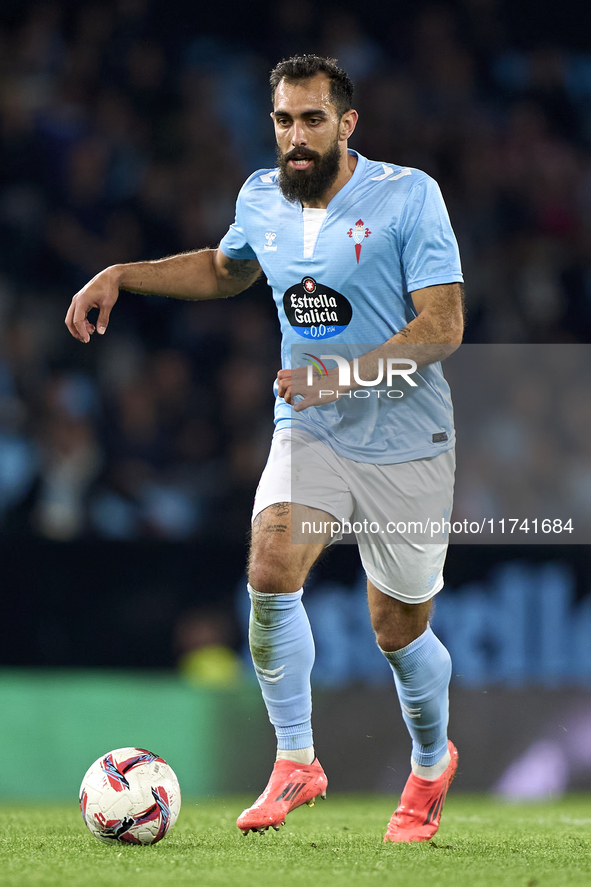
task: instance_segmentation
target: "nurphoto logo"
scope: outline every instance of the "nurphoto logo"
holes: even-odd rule
[[[417,362],[408,358],[387,358],[385,363],[386,369],[384,375],[384,359],[379,357],[378,362],[377,378],[370,380],[364,380],[360,378],[359,365],[359,357],[352,360],[354,382],[361,387],[372,387],[381,383],[386,377],[386,385],[391,388],[394,383],[394,378],[403,378],[411,387],[417,387],[417,383],[412,379],[412,375],[417,369]],[[314,368],[322,375],[328,376],[328,371],[323,361],[334,360],[338,367],[338,385],[343,388],[350,386],[351,382],[351,364],[344,356],[333,354],[322,354],[319,358],[311,354],[305,354],[309,365],[307,369],[307,385],[311,387],[314,383]]]

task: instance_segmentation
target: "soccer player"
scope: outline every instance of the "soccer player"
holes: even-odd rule
[[[422,513],[426,500],[436,502],[436,514],[450,517],[454,470],[454,432],[449,390],[435,358],[417,358],[409,395],[398,401],[375,397],[365,406],[353,398],[366,380],[377,379],[395,346],[436,346],[437,355],[460,345],[463,330],[462,277],[457,246],[437,183],[419,170],[369,160],[347,147],[359,117],[352,106],[353,84],[333,60],[307,55],[281,61],[270,74],[278,169],[254,172],[238,195],[235,221],[218,247],[148,262],[115,265],[102,271],[74,297],[65,321],[72,335],[86,343],[96,328],[86,317],[91,308],[99,308],[96,331],[103,335],[120,290],[198,300],[233,296],[249,287],[263,271],[272,287],[282,331],[282,369],[278,372],[274,439],[254,502],[248,584],[251,606],[249,639],[254,666],[278,743],[276,762],[266,790],[236,821],[243,833],[280,827],[291,809],[325,795],[328,781],[313,749],[310,676],[314,658],[313,640],[302,600],[302,588],[311,567],[334,535],[326,530],[327,522],[387,518],[399,504]],[[383,840],[405,842],[429,840],[438,830],[444,799],[457,767],[457,751],[447,737],[450,656],[428,624],[433,596],[442,588],[447,536],[427,545],[408,537],[395,541],[357,535],[366,574],[370,615],[378,645],[392,669],[404,720],[412,740],[411,773]],[[321,355],[349,346],[355,362],[328,370]],[[313,346],[317,352],[293,366],[291,345]],[[302,540],[291,538],[303,518],[321,529]]]

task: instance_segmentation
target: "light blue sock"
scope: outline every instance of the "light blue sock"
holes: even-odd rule
[[[315,649],[310,625],[301,599],[303,590],[294,593],[276,594],[259,593],[248,584],[251,603],[251,610],[249,626],[249,643],[255,669],[269,717],[275,729],[279,749],[284,750],[310,748],[313,744],[311,721],[311,696],[310,677],[315,655]]]
[[[432,766],[442,759],[447,751],[447,729],[449,713],[448,698],[448,688],[451,675],[451,659],[447,650],[428,626],[424,633],[404,648],[394,652],[382,651],[392,668],[404,720],[412,739],[412,760],[421,766]]]

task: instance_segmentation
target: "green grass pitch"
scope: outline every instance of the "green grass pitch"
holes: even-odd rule
[[[456,794],[447,799],[441,828],[432,843],[408,845],[383,845],[382,837],[395,802],[384,796],[331,796],[311,809],[303,807],[290,814],[283,830],[245,837],[235,828],[234,819],[251,798],[229,798],[201,801],[184,800],[178,824],[161,843],[152,847],[104,846],[86,831],[76,805],[0,805],[0,886],[5,887],[154,887],[158,885],[213,887],[313,887],[371,884],[422,887],[584,887],[591,884],[591,796],[570,796],[554,803],[505,805],[486,797]]]

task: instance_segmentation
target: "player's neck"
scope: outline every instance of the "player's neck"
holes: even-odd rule
[[[322,197],[316,200],[303,203],[303,207],[308,208],[313,208],[326,209],[334,196],[345,186],[352,176],[357,164],[357,155],[348,153],[348,150],[344,156],[341,163],[339,172],[333,184],[325,193]]]

